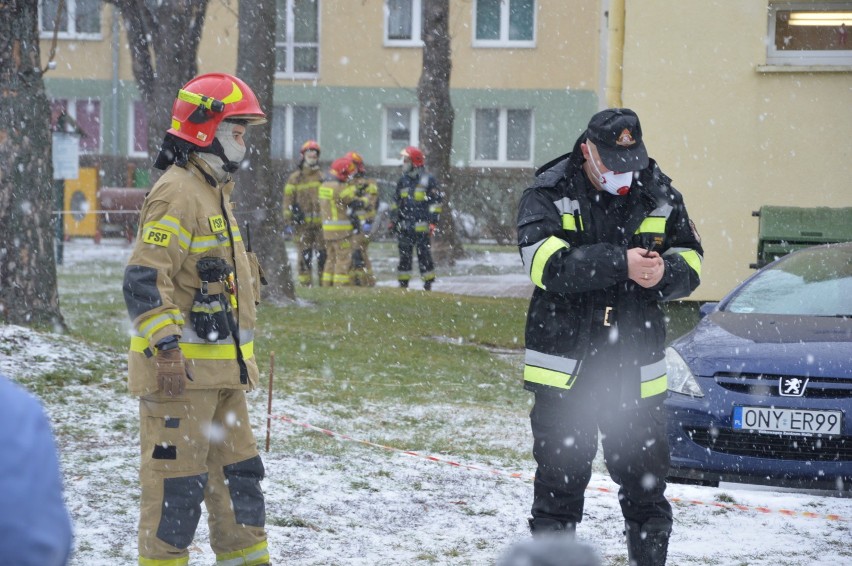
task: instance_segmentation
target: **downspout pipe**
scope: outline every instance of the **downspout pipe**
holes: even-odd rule
[[[608,57],[606,67],[606,77],[605,94],[607,107],[623,107],[622,97],[623,79],[624,44],[625,12],[625,0],[610,0],[607,22]]]
[[[120,34],[118,10],[114,4],[111,9],[112,13],[112,92],[113,96],[112,111],[112,123],[113,155],[121,155],[119,136],[119,118],[120,114],[119,109],[120,100],[119,91],[120,82],[119,81],[119,32]]]

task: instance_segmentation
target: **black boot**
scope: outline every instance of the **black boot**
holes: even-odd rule
[[[399,280],[399,284],[400,288],[408,288],[409,284],[409,281],[407,280]]]
[[[625,530],[627,541],[629,566],[665,566],[666,562],[668,543],[672,527],[671,520],[660,517],[655,517],[647,520],[643,525],[633,521],[625,521]]]
[[[528,519],[529,527],[531,534],[535,537],[551,535],[565,535],[574,538],[576,529],[576,523],[572,522],[566,522],[554,519],[538,517]]]
[[[424,282],[424,290],[427,291],[431,291],[432,287],[433,280],[428,280]]]

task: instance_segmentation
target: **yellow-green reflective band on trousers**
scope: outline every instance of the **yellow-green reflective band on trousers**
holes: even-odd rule
[[[574,359],[540,352],[527,349],[525,353],[524,380],[528,382],[541,384],[564,389],[571,389],[577,377],[576,372],[578,365],[578,361]]]
[[[181,342],[179,345],[186,359],[213,360],[233,360],[237,358],[235,344],[194,344]],[[131,336],[130,351],[135,352],[142,353],[149,348],[148,340],[140,336]],[[239,345],[244,359],[248,359],[253,357],[253,341]]]
[[[270,560],[267,543],[267,541],[262,542],[241,550],[228,553],[217,554],[216,559],[216,566],[258,566],[262,564],[268,564]]]
[[[188,556],[172,559],[152,559],[141,557],[138,558],[138,566],[185,566],[189,564],[189,558]]]
[[[641,389],[640,394],[640,398],[646,398],[665,393],[667,389],[667,367],[665,359],[658,361],[640,368]]]
[[[570,247],[568,243],[554,236],[551,236],[546,239],[535,244],[526,247],[521,250],[522,259],[524,264],[527,268],[531,281],[537,286],[546,290],[546,286],[543,283],[543,274],[548,261],[554,254],[563,249],[567,249]]]

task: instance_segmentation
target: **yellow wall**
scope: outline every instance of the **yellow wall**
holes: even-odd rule
[[[852,207],[852,144],[848,141],[852,126],[852,72],[818,73],[761,73],[756,68],[765,64],[768,2],[731,0],[679,0],[676,10],[661,2],[626,2],[623,104],[639,113],[648,150],[684,195],[690,213],[701,234],[705,251],[702,285],[692,299],[716,299],[753,272],[748,265],[756,260],[758,221],[750,213],[763,205]]]

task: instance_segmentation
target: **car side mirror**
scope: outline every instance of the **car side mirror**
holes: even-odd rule
[[[719,303],[717,302],[708,302],[701,305],[699,309],[699,319],[703,318],[708,315],[717,310]]]

